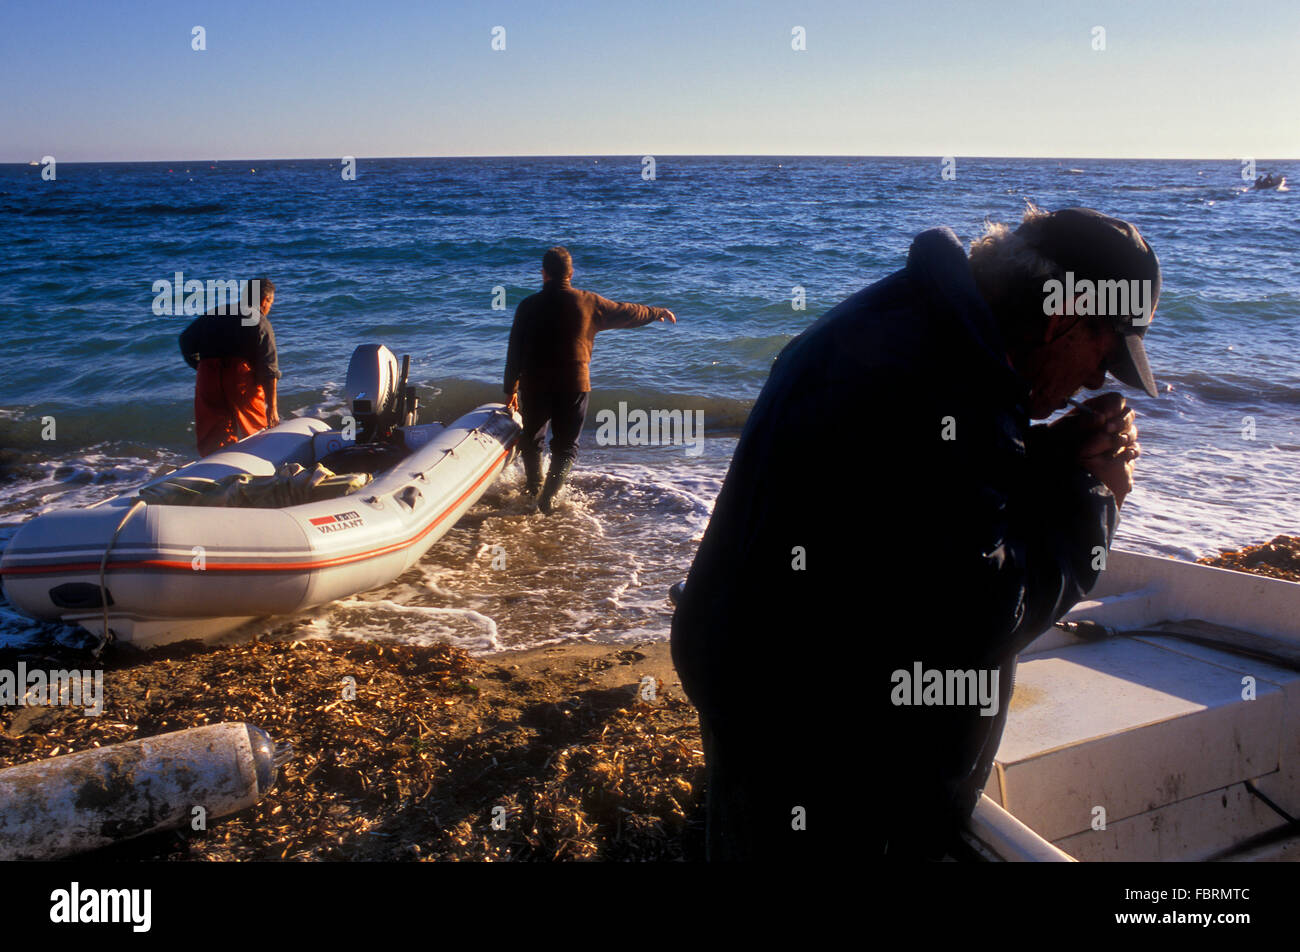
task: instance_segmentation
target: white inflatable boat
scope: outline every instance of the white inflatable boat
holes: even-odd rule
[[[107,626],[116,640],[146,646],[190,638],[213,638],[258,617],[294,613],[388,583],[418,561],[474,504],[509,463],[522,428],[520,418],[498,403],[481,406],[448,426],[416,423],[416,403],[389,349],[370,345],[356,349],[347,379],[354,414],[346,430],[334,430],[316,418],[293,418],[156,479],[140,489],[85,509],[46,513],[20,526],[0,560],[4,592],[13,605],[32,616],[80,625],[101,636]],[[157,504],[170,487],[183,494],[196,485],[229,486],[251,475],[266,484],[298,465],[311,472],[320,462],[335,472],[347,473],[349,456],[374,467],[371,480],[352,493],[276,508],[233,508],[227,505]]]

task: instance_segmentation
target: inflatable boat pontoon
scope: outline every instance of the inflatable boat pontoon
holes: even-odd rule
[[[415,564],[481,496],[511,460],[522,426],[519,417],[500,404],[483,405],[448,425],[415,423],[418,407],[393,354],[385,347],[365,344],[354,353],[346,382],[353,415],[346,430],[335,430],[319,418],[292,418],[154,480],[139,490],[84,509],[46,513],[22,525],[4,551],[0,569],[5,594],[15,607],[35,617],[60,620],[143,647],[188,638],[214,638],[260,616],[291,614],[385,584]],[[238,488],[248,481],[274,484],[295,463],[311,472],[320,463],[335,473],[366,472],[373,478],[354,492],[276,508],[234,508],[227,505],[158,503],[170,489],[183,496],[199,486]]]

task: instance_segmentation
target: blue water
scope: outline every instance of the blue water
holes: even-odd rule
[[[659,157],[654,181],[643,181],[640,157],[505,159],[361,160],[356,181],[344,181],[337,161],[300,161],[60,165],[56,182],[42,181],[39,167],[0,165],[0,546],[23,519],[51,508],[81,505],[127,490],[163,463],[182,463],[192,451],[192,372],[180,359],[175,337],[191,318],[153,314],[153,284],[176,273],[206,281],[269,274],[278,287],[272,318],[280,345],[282,413],[338,413],[347,358],[355,344],[374,341],[411,356],[430,419],[448,419],[497,395],[512,308],[538,285],[541,252],[564,243],[575,256],[575,283],[614,298],[671,307],[680,323],[601,335],[592,366],[593,400],[575,490],[559,519],[546,522],[512,510],[509,484],[490,496],[408,578],[301,622],[325,634],[457,639],[481,650],[574,637],[663,637],[669,616],[662,592],[688,564],[743,421],[780,347],[838,300],[900,267],[915,233],[946,224],[968,243],[988,219],[1016,222],[1027,198],[1047,208],[1085,204],[1136,222],[1162,259],[1165,286],[1147,347],[1164,394],[1157,401],[1133,392],[1144,452],[1119,534],[1122,547],[1188,558],[1300,529],[1299,200],[1293,192],[1249,192],[1234,161],[958,160],[956,180],[943,181],[938,159]],[[696,458],[675,447],[595,446],[595,412],[624,400],[634,407],[705,411],[706,447]],[[506,538],[518,553],[506,572],[485,570],[480,554]],[[0,604],[0,638],[27,625]],[[790,305],[795,285],[806,289],[806,311]],[[1300,162],[1259,167],[1300,176]],[[40,438],[45,417],[55,418],[56,440]],[[505,287],[506,309],[491,308],[496,286]]]

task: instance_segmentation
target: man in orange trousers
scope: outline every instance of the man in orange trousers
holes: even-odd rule
[[[221,306],[195,319],[180,336],[180,348],[186,361],[197,370],[195,397],[195,424],[199,455],[206,456],[245,437],[278,423],[277,383],[280,375],[274,331],[268,318],[274,299],[274,285],[265,277],[246,283],[241,308],[232,314]]]

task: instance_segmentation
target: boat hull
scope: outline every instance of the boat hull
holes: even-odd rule
[[[984,858],[1027,861],[1109,861],[1300,860],[1300,835],[1284,816],[1300,816],[1300,584],[1191,563],[1113,550],[1096,588],[1067,614],[1066,620],[1105,626],[1106,637],[1085,637],[1051,628],[1021,653],[1007,722],[982,802],[971,819],[966,841]]]
[[[396,466],[351,495],[277,509],[140,504],[133,492],[88,509],[45,514],[21,526],[6,549],[0,567],[5,594],[17,608],[37,618],[64,620],[101,635],[105,624],[101,585],[108,598],[107,624],[117,639],[143,645],[195,637],[213,639],[257,617],[292,614],[388,583],[417,562],[475,503],[510,462],[520,431],[520,419],[495,403],[478,408],[444,429],[436,425],[406,428],[407,445],[421,444]],[[215,478],[235,472],[269,475],[287,461],[308,466],[348,442],[320,420],[298,418],[284,423],[154,481],[188,475]]]

